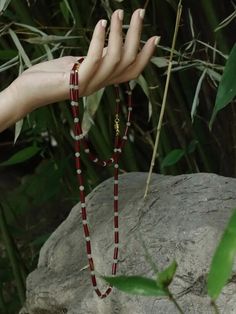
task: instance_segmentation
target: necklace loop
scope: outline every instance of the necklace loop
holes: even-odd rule
[[[79,114],[79,68],[84,59],[85,58],[80,58],[77,63],[75,63],[71,71],[70,78],[70,93],[71,108],[74,124],[75,152],[75,158],[76,170],[79,187],[81,210],[81,214],[87,254],[88,262],[92,284],[97,295],[102,299],[109,295],[112,290],[110,285],[103,294],[97,286],[97,281],[95,273],[95,267],[92,255],[92,248],[90,236],[90,231],[88,224],[85,197],[86,197],[85,192],[83,172],[81,166],[82,165],[81,158],[81,147],[83,147],[90,160],[96,164],[103,167],[113,164],[114,166],[114,200],[113,204],[114,214],[113,222],[114,230],[114,248],[113,252],[112,275],[116,275],[118,262],[119,248],[119,232],[118,209],[118,186],[119,164],[119,160],[124,146],[127,140],[128,131],[131,123],[130,123],[132,108],[131,90],[128,83],[127,85],[128,103],[128,110],[127,121],[122,139],[120,136],[120,120],[119,115],[121,99],[118,85],[115,86],[116,110],[114,122],[115,135],[114,146],[114,150],[110,158],[101,161],[98,157],[91,153],[87,140],[83,135]]]

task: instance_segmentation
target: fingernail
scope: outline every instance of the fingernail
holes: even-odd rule
[[[101,23],[102,27],[106,28],[107,24],[107,20],[102,20]]]
[[[157,36],[154,41],[155,46],[158,46],[159,43],[161,38],[160,36]]]
[[[143,19],[145,15],[145,9],[140,9],[139,14],[140,18]]]
[[[121,21],[123,20],[124,16],[124,11],[123,10],[119,10],[118,12],[118,16]]]

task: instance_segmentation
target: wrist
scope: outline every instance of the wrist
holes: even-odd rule
[[[16,95],[15,94],[10,85],[10,86],[3,90],[0,94],[0,131],[2,131],[20,119],[20,113],[16,105],[17,101]]]

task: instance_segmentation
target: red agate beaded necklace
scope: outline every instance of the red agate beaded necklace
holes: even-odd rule
[[[127,85],[128,102],[127,109],[128,109],[126,126],[122,137],[120,137],[119,120],[119,106],[121,102],[118,85],[115,85],[116,100],[116,104],[114,124],[115,134],[114,147],[114,151],[111,157],[105,160],[101,160],[90,152],[89,146],[83,134],[79,116],[79,77],[78,70],[80,65],[83,61],[83,58],[80,58],[77,63],[74,64],[70,74],[70,94],[71,106],[74,123],[75,151],[75,155],[76,169],[80,193],[81,213],[84,235],[86,243],[86,249],[92,284],[97,295],[102,299],[109,295],[112,290],[110,285],[103,294],[97,286],[97,281],[95,273],[95,267],[92,255],[92,250],[90,236],[90,231],[88,226],[86,209],[83,173],[81,167],[81,144],[82,144],[84,151],[92,162],[102,167],[108,166],[114,163],[114,200],[113,204],[114,208],[114,245],[112,269],[112,275],[116,275],[117,268],[119,247],[119,234],[118,211],[118,189],[119,159],[127,138],[128,131],[130,123],[132,108],[131,90],[128,84]]]

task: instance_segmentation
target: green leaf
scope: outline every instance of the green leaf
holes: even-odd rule
[[[94,117],[101,101],[105,89],[103,88],[85,98],[84,97],[85,105],[85,109],[82,122],[82,128],[84,133],[87,134],[94,123],[93,120]]]
[[[16,50],[11,49],[8,49],[4,50],[0,50],[0,60],[9,60],[16,57],[18,54]]]
[[[202,73],[198,81],[192,105],[191,114],[191,118],[193,122],[194,118],[194,117],[196,113],[196,110],[199,104],[199,96],[202,84],[207,72],[207,68],[205,68]]]
[[[119,276],[115,277],[102,277],[103,279],[113,286],[122,291],[130,294],[148,296],[168,296],[168,293],[161,287],[155,282],[157,281],[148,278],[137,276]]]
[[[24,62],[27,67],[31,67],[32,65],[32,64],[22,45],[17,35],[13,30],[9,28],[9,33],[15,45],[18,50],[19,53],[24,61]]]
[[[157,282],[158,286],[162,287],[163,288],[167,288],[169,286],[172,281],[176,271],[177,267],[178,266],[176,261],[173,261],[170,266],[169,266],[163,271],[157,274]]]
[[[212,116],[210,122],[210,128],[211,128],[217,113],[226,106],[232,101],[236,94],[236,82],[235,78],[236,68],[236,43],[235,43],[231,51],[228,59],[226,63],[223,75],[218,88],[215,104]]]
[[[218,297],[222,289],[227,282],[231,275],[233,263],[236,251],[236,210],[235,210],[229,222],[227,227],[224,232],[220,242],[213,257],[211,265],[207,283],[208,291],[209,296],[214,300]]]
[[[156,65],[156,66],[160,68],[167,67],[169,63],[169,60],[167,58],[163,57],[152,57],[151,60],[152,63]]]
[[[21,119],[20,120],[16,122],[15,127],[14,141],[14,145],[15,144],[17,140],[21,133],[23,126],[24,121],[25,120]]]
[[[186,150],[188,154],[190,154],[194,152],[195,151],[198,144],[199,143],[197,139],[196,141],[195,139],[191,141],[188,146]]]
[[[139,75],[137,79],[136,80],[136,81],[140,86],[148,99],[149,103],[148,101],[148,119],[149,121],[152,115],[152,105],[150,100],[150,96],[149,87],[147,82],[143,75]]]
[[[12,0],[1,0],[0,3],[0,16],[2,12],[6,10],[11,1]]]
[[[53,43],[57,43],[57,42],[61,43],[61,42],[74,39],[83,38],[82,36],[65,36],[49,35],[46,35],[42,36],[37,36],[26,39],[24,40],[32,44],[38,44],[43,45]]]
[[[161,168],[171,166],[175,164],[185,155],[185,151],[182,149],[176,149],[172,150],[170,153],[169,152],[163,160],[161,164]]]
[[[0,166],[9,166],[24,162],[25,161],[31,158],[37,154],[37,153],[42,149],[38,147],[34,145],[35,146],[28,147],[24,149],[23,149],[15,154],[10,158],[7,161],[0,163]]]

